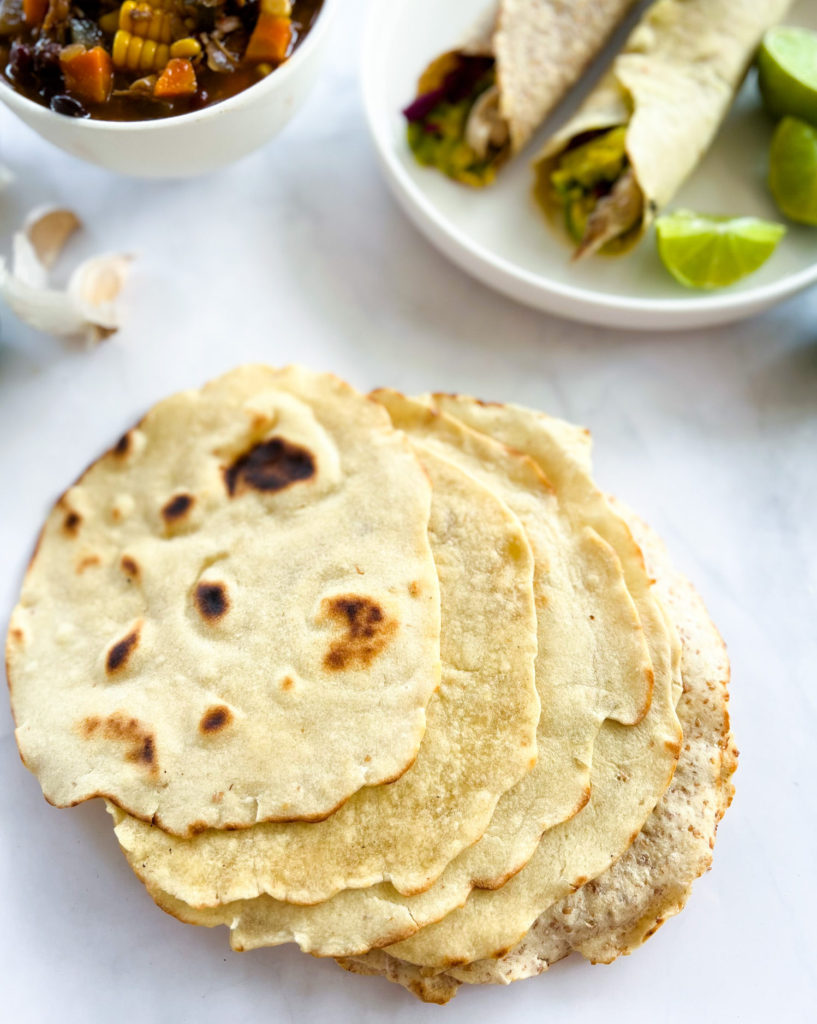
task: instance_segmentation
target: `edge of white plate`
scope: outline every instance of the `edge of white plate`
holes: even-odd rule
[[[570,319],[599,326],[641,330],[680,330],[719,325],[737,321],[759,313],[817,283],[817,264],[781,278],[775,282],[737,293],[686,297],[678,299],[637,299],[604,294],[588,289],[565,285],[527,271],[471,241],[443,217],[406,172],[398,158],[378,102],[383,92],[376,87],[384,73],[385,50],[380,44],[400,10],[400,3],[394,0],[390,4],[371,3],[363,38],[361,56],[361,84],[367,125],[373,140],[378,159],[392,192],[402,209],[433,245],[455,264],[482,283],[526,305]]]

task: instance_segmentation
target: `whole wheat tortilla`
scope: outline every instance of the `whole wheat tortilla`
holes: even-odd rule
[[[643,215],[639,230],[632,232],[631,244],[638,242],[658,212],[669,203],[710,146],[749,67],[764,33],[786,14],[793,0],[659,0],[650,6],[613,63],[611,69],[589,95],[578,112],[546,144],[534,162],[537,199],[550,216],[557,215],[548,179],[559,157],[571,143],[587,133],[627,124],[626,152],[643,196]]]
[[[245,366],[197,391],[183,392],[160,403],[60,499],[48,518],[10,624],[7,650],[11,697],[22,760],[38,776],[48,801],[63,807],[103,794],[128,811],[175,834],[248,826],[268,819],[324,818],[359,789],[398,778],[414,760],[425,728],[427,703],[439,682],[439,590],[428,538],[430,483],[406,440],[377,405],[331,375]]]
[[[255,897],[262,891],[297,903],[317,903],[343,889],[357,889],[389,879],[397,888],[427,890],[452,859],[482,836],[501,794],[520,780],[535,764],[539,698],[535,685],[536,623],[533,588],[533,556],[522,527],[511,511],[474,479],[419,444],[414,447],[433,484],[429,534],[440,584],[442,680],[440,691],[429,703],[427,730],[414,766],[392,785],[363,789],[327,820],[319,823],[263,824],[238,833],[210,831],[188,840],[171,837],[136,819],[117,814],[116,834],[133,868],[152,885],[196,905],[209,905]]]
[[[594,963],[607,963],[634,950],[655,933],[666,919],[683,909],[695,880],[709,868],[718,825],[735,792],[731,780],[738,761],[727,713],[729,666],[724,645],[693,586],[672,567],[664,547],[653,532],[628,513],[630,524],[644,550],[649,571],[656,577],[656,587],[681,636],[683,692],[678,709],[685,739],[672,783],[632,845],[614,866],[544,912],[513,950],[496,960],[482,960],[437,975],[381,951],[340,961],[342,966],[355,973],[385,975],[427,1002],[444,1003],[454,996],[460,983],[508,983],[540,973],[575,949]]]
[[[453,53],[494,58],[496,65],[499,115],[508,125],[509,145],[497,162],[503,163],[522,149],[539,126],[582,74],[636,0],[544,0],[500,0],[481,20],[479,25],[461,47],[432,62],[424,77]],[[419,90],[424,91],[422,78]]]
[[[294,942],[317,955],[349,955],[408,936],[463,904],[474,885],[496,889],[529,860],[543,831],[577,813],[587,801],[594,740],[604,719],[615,716],[630,724],[640,720],[649,704],[652,681],[662,692],[671,688],[672,644],[660,610],[652,598],[638,551],[627,530],[589,482],[586,489],[591,521],[621,543],[621,556],[632,561],[628,574],[643,577],[639,616],[623,577],[619,554],[581,514],[581,503],[571,497],[569,514],[534,461],[420,403],[391,392],[376,393],[413,442],[455,462],[499,496],[520,517],[534,552],[539,646],[535,673],[543,706],[537,735],[539,756],[535,769],[501,798],[483,838],[456,858],[430,890],[411,897],[399,894],[391,884],[340,893],[318,906],[301,908],[265,896],[197,910],[179,897],[188,880],[168,862],[162,885],[153,871],[147,871],[137,848],[125,853],[159,905],[184,921],[209,926],[228,924],[235,949]],[[553,433],[569,440],[562,459],[572,467],[576,449],[586,458],[586,446],[574,429],[562,425]],[[654,714],[643,735],[661,737]],[[559,445],[554,439],[551,462],[559,470]]]

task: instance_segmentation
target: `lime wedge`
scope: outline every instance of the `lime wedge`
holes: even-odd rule
[[[817,129],[802,121],[792,117],[785,117],[777,127],[771,146],[769,183],[774,199],[782,213],[796,222],[817,226]]]
[[[764,100],[770,111],[779,116],[793,115],[817,125],[817,33],[802,28],[778,27],[768,31],[764,37],[758,58],[759,83]]]
[[[700,215],[686,210],[680,210],[659,218],[656,222],[659,254],[665,266],[680,283],[690,288],[713,289],[727,287],[760,268],[772,254],[787,230],[781,225],[750,217],[727,218]]]

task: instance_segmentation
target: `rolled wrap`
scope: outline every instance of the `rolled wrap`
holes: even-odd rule
[[[793,0],[659,0],[649,8],[609,70],[574,117],[546,145],[534,162],[537,198],[547,214],[552,214],[559,206],[549,178],[563,153],[583,136],[626,124],[625,150],[642,198],[641,217],[618,248],[623,252],[638,242],[659,210],[669,203],[710,145],[726,115],[765,32],[785,16]]]
[[[433,60],[419,80],[417,100],[405,111],[410,121],[419,119],[412,116],[413,107],[423,113],[422,98],[443,92],[447,75],[456,69],[458,59],[471,57],[495,60],[496,84],[490,96],[481,95],[474,107],[482,100],[475,117],[469,118],[471,140],[481,152],[474,154],[485,159],[490,169],[485,180],[478,181],[469,175],[450,174],[470,184],[490,184],[499,168],[524,147],[534,132],[578,79],[636,0],[499,0],[483,17],[463,44]]]

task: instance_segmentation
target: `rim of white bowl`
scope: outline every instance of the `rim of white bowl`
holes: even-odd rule
[[[562,283],[525,269],[472,240],[443,216],[409,175],[397,156],[388,118],[383,118],[379,100],[383,92],[377,87],[384,73],[385,52],[380,44],[408,0],[393,0],[389,5],[374,3],[370,8],[363,37],[361,80],[366,120],[379,157],[392,186],[401,193],[398,197],[411,208],[415,221],[439,249],[443,239],[443,253],[468,272],[517,300],[592,323],[602,323],[601,314],[612,311],[636,314],[667,316],[667,326],[681,327],[698,325],[703,317],[711,317],[711,323],[739,318],[739,312],[750,313],[771,306],[817,283],[817,260],[809,267],[787,274],[775,281],[740,292],[669,299],[627,297]],[[565,304],[584,306],[584,314],[567,314]],[[482,263],[482,274],[473,269],[474,258]],[[556,302],[548,308],[543,300],[550,296]],[[656,321],[652,320],[644,327],[654,327]]]
[[[4,77],[0,75],[0,99],[12,110],[18,106],[45,120],[56,118],[74,125],[78,132],[106,132],[136,133],[152,131],[168,131],[181,124],[224,115],[248,102],[247,94],[252,93],[252,99],[260,99],[260,92],[277,88],[298,69],[329,30],[335,13],[340,4],[340,0],[323,0],[322,5],[314,22],[303,41],[298,45],[290,58],[269,75],[233,96],[198,110],[163,118],[144,119],[136,121],[121,121],[86,118],[69,118],[57,113],[17,91]]]

